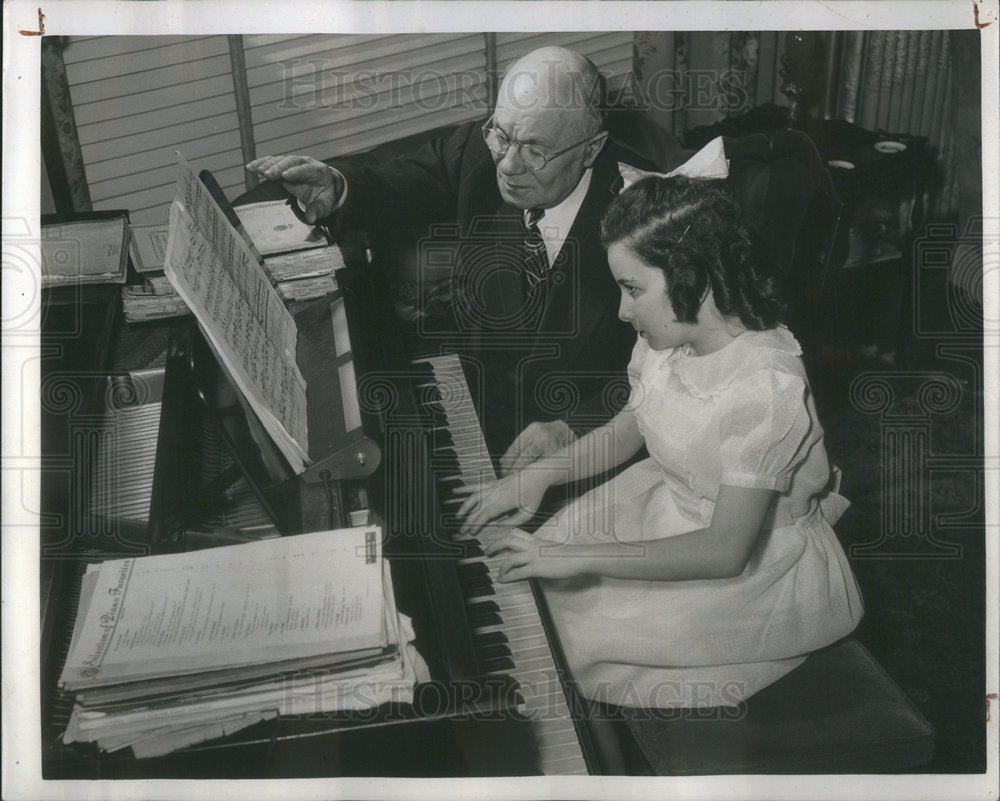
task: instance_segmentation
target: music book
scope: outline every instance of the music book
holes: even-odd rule
[[[40,246],[42,265],[42,288],[76,285],[124,283],[127,275],[129,231],[127,211],[85,215],[72,215],[67,218],[43,215]]]
[[[297,327],[248,243],[240,235],[180,154],[176,195],[170,210],[170,229],[164,268],[167,278],[195,316],[212,350],[295,473],[304,472],[308,459],[306,384],[296,362]]]
[[[169,233],[169,225],[145,224],[147,225],[130,225],[130,244],[129,249],[133,265],[138,273],[145,273],[163,270]]]

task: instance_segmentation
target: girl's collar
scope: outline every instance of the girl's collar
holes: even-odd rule
[[[692,395],[704,399],[715,397],[727,388],[738,375],[744,374],[757,363],[776,354],[782,354],[792,357],[801,356],[801,347],[789,330],[784,325],[762,331],[747,330],[716,351],[700,356],[696,355],[689,344],[669,351],[665,358],[671,367],[671,371]]]

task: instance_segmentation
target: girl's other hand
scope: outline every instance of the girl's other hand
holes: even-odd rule
[[[568,578],[582,572],[580,562],[581,554],[579,548],[572,549],[537,538],[518,529],[495,538],[485,544],[486,554],[491,557],[502,556],[503,560],[500,565],[498,580],[504,583],[531,578]]]
[[[463,521],[460,531],[461,535],[475,535],[483,526],[502,521],[503,525],[517,526],[531,519],[540,505],[548,485],[534,477],[528,472],[516,473],[495,481],[456,488],[456,494],[467,496],[456,513],[459,519]]]

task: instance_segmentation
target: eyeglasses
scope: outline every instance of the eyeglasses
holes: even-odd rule
[[[528,168],[534,171],[541,170],[552,160],[594,139],[599,133],[590,135],[553,154],[546,154],[535,145],[519,141],[510,137],[494,125],[492,116],[482,127],[482,132],[487,146],[496,158],[503,158],[513,144],[519,148],[518,155],[523,164]]]

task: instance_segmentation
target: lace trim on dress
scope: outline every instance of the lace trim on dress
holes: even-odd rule
[[[796,357],[802,355],[801,347],[787,328],[780,326],[766,331],[746,331],[724,347],[713,353],[703,356],[694,355],[689,344],[676,349],[668,357],[667,361],[672,372],[690,394],[701,399],[712,399],[725,391],[736,378],[749,372],[753,366],[775,353]]]

